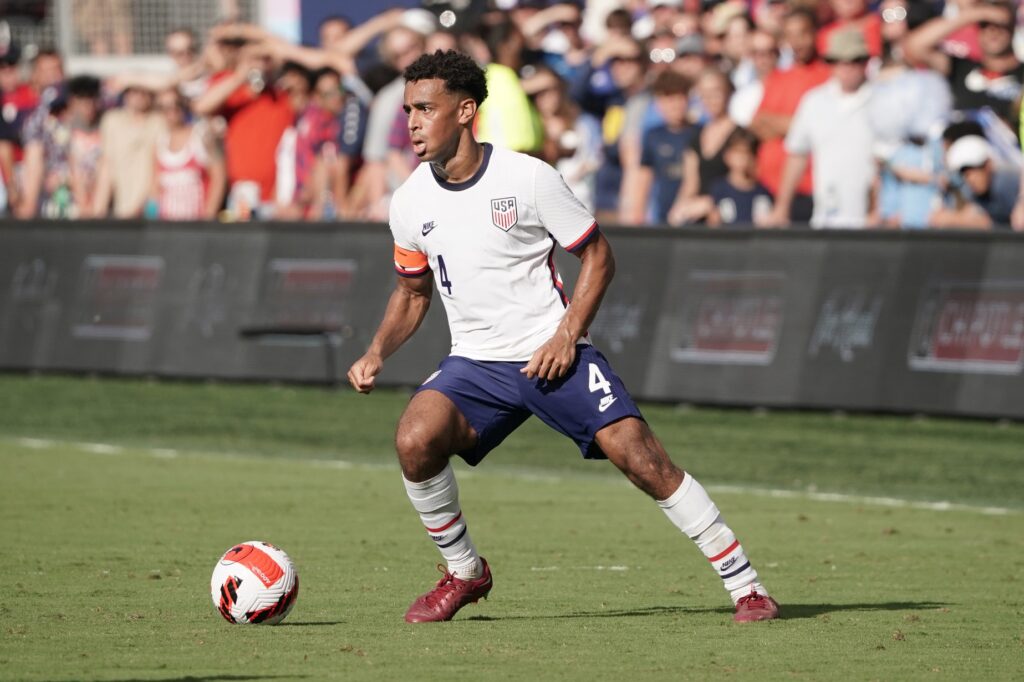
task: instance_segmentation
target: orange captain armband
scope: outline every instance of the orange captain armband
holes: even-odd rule
[[[429,271],[429,262],[426,254],[416,251],[404,249],[395,243],[394,250],[394,263],[396,272],[401,276],[406,277],[418,277]]]

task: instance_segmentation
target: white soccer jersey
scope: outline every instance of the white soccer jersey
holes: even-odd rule
[[[485,144],[482,166],[468,182],[453,184],[440,179],[428,163],[421,164],[394,194],[390,206],[390,224],[395,243],[395,268],[401,276],[426,276],[430,270],[446,310],[452,338],[451,354],[486,361],[525,361],[554,334],[568,303],[553,259],[556,242],[571,252],[583,247],[597,232],[595,219],[573,195],[556,169],[530,156]]]

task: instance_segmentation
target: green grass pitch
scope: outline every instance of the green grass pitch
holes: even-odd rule
[[[465,608],[452,623],[411,626],[401,620],[408,603],[440,576],[433,569],[439,558],[405,498],[391,450],[392,427],[409,394],[384,390],[367,397],[310,388],[189,384],[79,378],[0,376],[0,567],[5,593],[0,603],[0,679],[5,680],[599,680],[762,679],[845,680],[1018,680],[1024,678],[1024,426],[972,421],[644,407],[645,413],[676,459],[707,484],[783,609],[783,620],[736,626],[725,591],[695,547],[605,462],[581,462],[572,444],[532,420],[476,470],[458,467],[464,508],[474,539],[494,569],[495,587],[488,600]],[[279,627],[228,626],[215,611],[209,596],[209,577],[218,555],[237,541],[265,538],[289,551],[302,577],[297,606]]]

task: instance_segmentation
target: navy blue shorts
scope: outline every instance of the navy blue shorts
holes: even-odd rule
[[[537,378],[531,380],[519,371],[527,362],[479,361],[451,355],[440,363],[438,370],[415,391],[435,390],[448,397],[466,418],[479,436],[474,448],[458,453],[469,465],[476,465],[532,414],[576,443],[586,459],[602,459],[606,457],[594,441],[595,434],[603,427],[627,417],[643,418],[640,411],[605,357],[591,345],[577,345],[576,359],[566,376],[552,382]]]

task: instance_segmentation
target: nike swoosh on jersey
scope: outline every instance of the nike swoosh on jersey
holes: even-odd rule
[[[616,401],[616,397],[612,395],[608,395],[603,397],[600,402],[598,407],[599,411],[603,413],[605,411]]]
[[[423,223],[422,228],[422,235],[425,236],[430,232],[437,226],[435,221],[430,221],[426,223]]]

